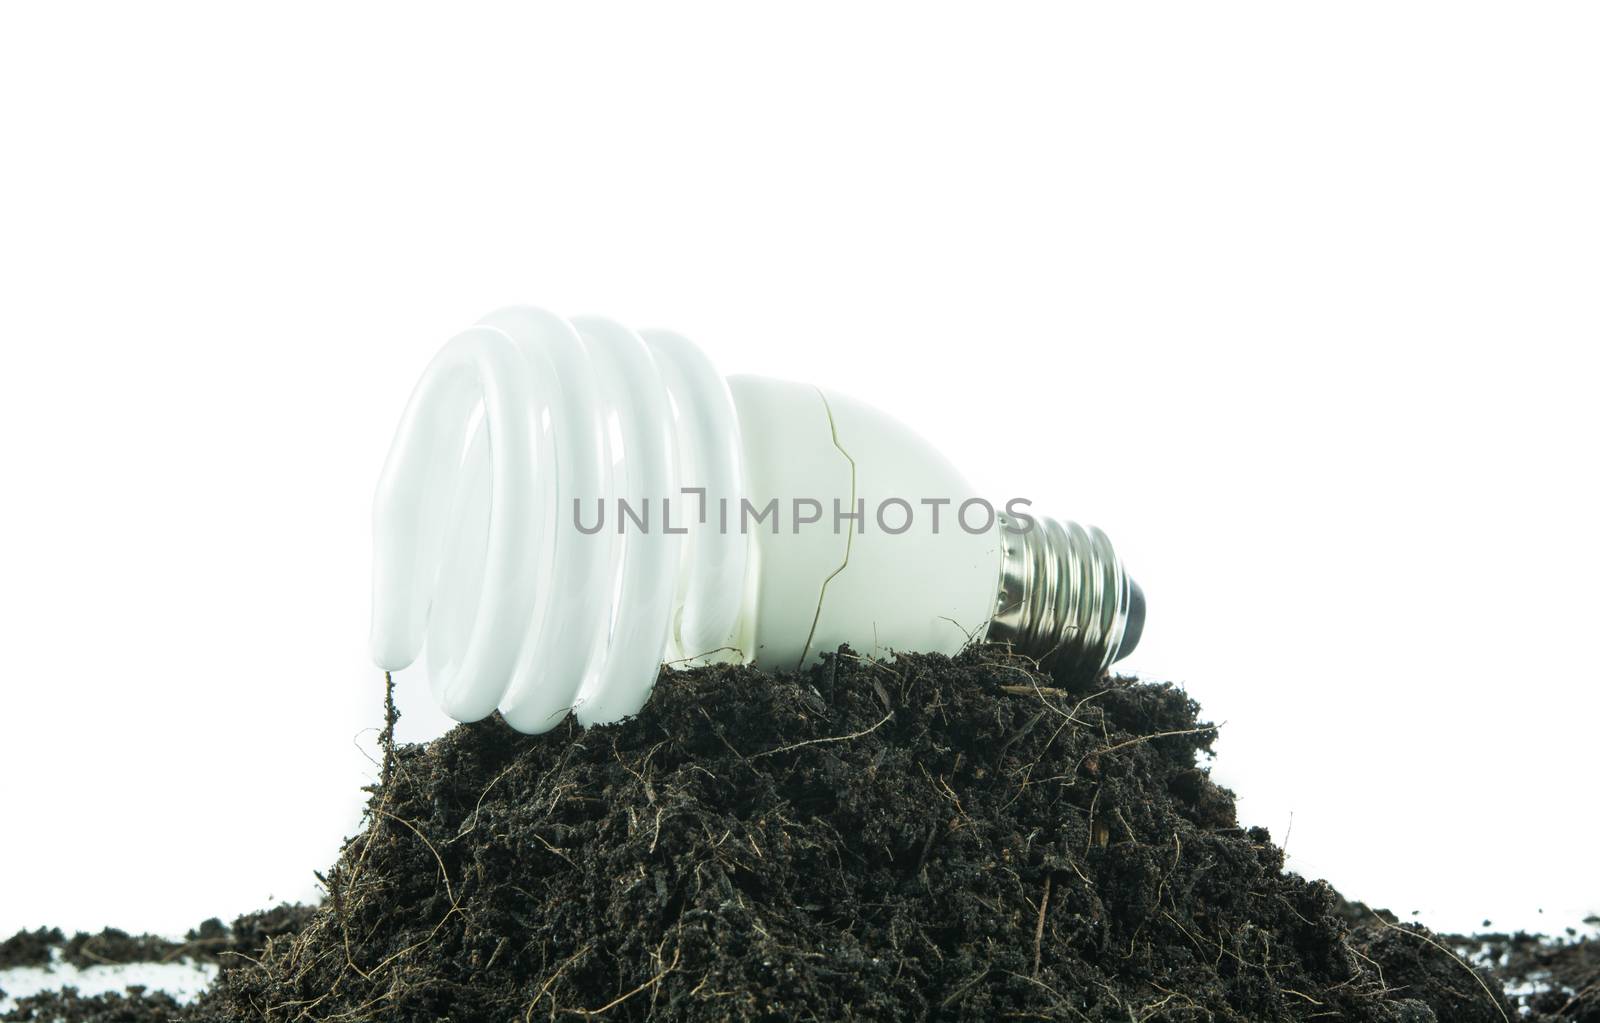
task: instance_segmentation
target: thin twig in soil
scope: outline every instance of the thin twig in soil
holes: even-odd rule
[[[665,662],[666,667],[675,668],[679,665],[688,664],[709,658],[717,654],[727,652],[737,654],[743,654],[742,648],[725,645],[692,655]]]
[[[1050,894],[1052,875],[1046,874],[1036,925],[1034,940],[1034,954],[1032,976],[1036,978],[1040,970],[1042,950],[1042,939]]]
[[[1439,941],[1425,934],[1407,929],[1390,923],[1374,912],[1373,917],[1386,928],[1413,937],[1430,945],[1442,952],[1470,974],[1505,1022],[1510,1023],[1508,1016],[1489,986],[1472,966]]]
[[[927,883],[927,878],[924,872],[928,857],[935,838],[940,828],[936,823],[929,831],[922,848],[917,867],[913,874],[922,876],[925,887]]]
[[[1092,755],[1101,756],[1138,744],[1160,738],[1198,734],[1214,730],[1221,726],[1203,726],[1189,729],[1172,730],[1135,737],[1097,751]]]
[[[675,950],[673,961],[652,978],[631,991],[614,999],[602,1007],[591,1010],[578,1009],[568,1010],[586,1016],[596,1016],[601,1015],[647,989],[651,988],[658,984],[677,967],[681,953],[681,945]]]
[[[1162,738],[1192,735],[1215,731],[1221,728],[1224,723],[1216,725],[1208,725],[1194,728],[1165,731],[1136,737],[1087,753],[1079,760],[1077,768],[1081,769],[1084,763],[1093,758],[1097,758],[1140,744]]]
[[[1071,696],[1070,691],[1055,687],[1012,685],[1000,685],[999,690],[1008,694],[1021,696],[1034,695],[1057,697]]]
[[[786,752],[812,745],[853,740],[866,736],[890,720],[893,716],[892,709],[881,719],[873,725],[865,729],[845,735],[817,738],[791,744],[754,754],[749,759],[756,759],[762,757]]]
[[[576,870],[579,869],[577,864],[564,852],[560,849],[550,844],[542,835],[537,832],[533,832],[533,837],[543,845],[548,851],[564,860]]]
[[[459,832],[453,837],[446,840],[445,844],[449,845],[460,839],[475,829],[480,811],[484,800],[497,783],[519,765],[515,761],[503,770],[484,788],[477,801],[473,811],[469,816]]]
[[[436,848],[420,830],[412,823],[381,808],[376,808],[376,812],[387,818],[403,825],[414,833],[434,857],[438,865],[445,888],[448,900],[454,908],[457,903],[444,861]]]
[[[525,1023],[531,1023],[532,1012],[552,986],[566,969],[579,958],[590,950],[594,943],[592,938],[564,961],[544,982],[528,1007],[524,1017]]]
[[[1563,1018],[1569,1010],[1573,1008],[1583,1001],[1591,994],[1600,993],[1600,978],[1576,992],[1557,1012],[1556,1018]]]
[[[953,1004],[963,995],[988,975],[990,968],[986,966],[983,970],[960,986],[941,1003],[941,1009],[949,1008]]]

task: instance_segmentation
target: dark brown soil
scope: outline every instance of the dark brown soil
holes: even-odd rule
[[[63,943],[63,934],[59,929],[42,927],[32,931],[22,930],[0,943],[0,969],[30,966],[42,966],[51,961],[51,949]]]
[[[910,656],[881,664],[844,652],[801,675],[778,677],[730,667],[666,673],[639,718],[587,732],[569,724],[544,737],[520,736],[496,719],[458,728],[431,745],[396,748],[371,796],[366,825],[324,877],[328,898],[224,974],[183,1020],[920,1020],[1209,1021],[1340,1020],[1402,1023],[1596,1019],[1592,944],[1560,955],[1564,995],[1519,1010],[1492,976],[1469,966],[1427,930],[1353,912],[1328,885],[1287,874],[1267,832],[1238,825],[1232,794],[1211,782],[1205,762],[1216,733],[1180,689],[1111,678],[1075,685],[990,647],[956,657]],[[6,1019],[171,1019],[174,1007],[95,1007],[96,1017],[44,1004]]]
[[[316,907],[285,904],[240,916],[229,926],[214,918],[189,931],[182,942],[147,934],[135,935],[111,927],[94,934],[79,932],[67,938],[58,927],[23,931],[0,943],[0,968],[49,965],[59,950],[61,960],[75,967],[135,963],[202,962],[216,964],[223,972],[261,956],[269,938],[291,935],[302,929],[315,913]],[[13,1008],[0,1016],[0,1021],[60,1021],[64,1023],[151,1023],[186,1018],[189,1010],[164,993],[132,985],[123,992],[81,996],[73,986],[22,997]]]
[[[0,944],[0,969],[23,966],[44,966],[52,961],[52,952],[59,950],[61,960],[77,968],[101,965],[168,962],[182,960],[217,963],[226,967],[237,962],[237,954],[254,957],[265,947],[268,938],[298,932],[315,912],[315,907],[282,903],[277,907],[240,916],[230,926],[215,918],[205,921],[179,941],[149,934],[134,935],[112,927],[93,934],[80,931],[67,938],[58,927],[19,932]]]
[[[17,1006],[0,1019],[26,1021],[30,1023],[142,1023],[163,1023],[184,1018],[187,1008],[163,992],[151,992],[140,986],[131,986],[121,993],[116,992],[94,995],[80,995],[76,988],[68,987],[55,991],[48,991],[18,999]]]
[[[1523,1003],[1543,1017],[1585,1023],[1600,1023],[1600,944],[1592,939],[1580,939],[1570,930],[1565,937],[1556,939],[1524,933],[1452,936],[1449,940],[1452,945],[1477,958],[1481,957],[1493,963],[1495,974],[1506,986],[1520,988],[1533,984],[1545,989],[1526,998]],[[1600,919],[1591,918],[1587,923],[1600,926]]]

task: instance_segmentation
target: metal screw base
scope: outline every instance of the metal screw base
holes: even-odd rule
[[[1049,656],[1055,665],[1076,672],[1097,674],[1134,650],[1142,632],[1145,610],[1143,591],[1128,577],[1107,536],[1098,529],[1038,516],[1024,533],[1018,521],[1001,515],[1003,550],[999,595],[987,636],[990,641],[1011,644],[1016,651],[1042,660]]]

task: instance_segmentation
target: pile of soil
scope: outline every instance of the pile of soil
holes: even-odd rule
[[[324,877],[325,903],[227,969],[194,1006],[95,1005],[80,1009],[22,1004],[6,1019],[388,1020],[780,1020],[1347,1021],[1505,1023],[1513,1018],[1600,1021],[1600,975],[1584,942],[1550,1000],[1509,999],[1491,971],[1471,966],[1426,929],[1356,912],[1327,885],[1290,874],[1265,830],[1239,826],[1231,793],[1212,782],[1204,762],[1217,733],[1183,692],[1167,684],[1059,678],[998,648],[976,647],[953,659],[923,654],[881,663],[843,651],[803,673],[776,677],[732,666],[665,672],[642,714],[618,725],[523,737],[497,719],[459,727],[428,746],[391,746],[364,825]]]

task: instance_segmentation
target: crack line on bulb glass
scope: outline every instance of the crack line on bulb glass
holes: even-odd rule
[[[814,638],[829,583],[847,567],[850,558],[855,530],[851,529],[846,534],[846,549],[844,559],[839,566],[824,579],[820,591],[813,619],[797,668],[804,667]],[[839,442],[836,423],[825,394],[817,387],[817,392],[823,404],[829,423],[831,439],[835,447],[845,458],[850,466],[850,507],[854,511],[856,507],[857,479],[857,467],[855,461]]]

